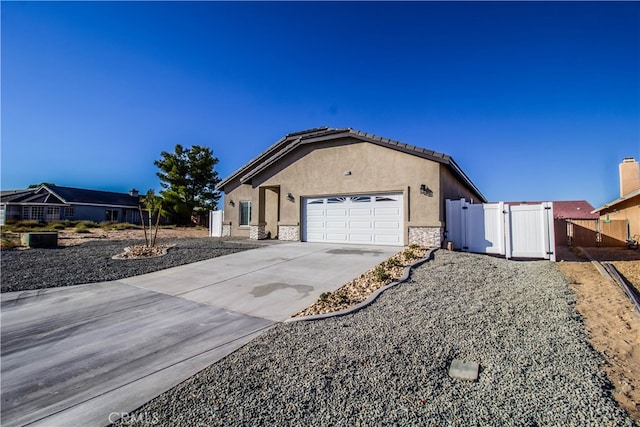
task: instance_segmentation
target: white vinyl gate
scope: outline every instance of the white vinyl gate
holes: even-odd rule
[[[502,202],[486,204],[469,204],[464,199],[458,200],[452,200],[446,199],[446,226],[447,240],[452,242],[454,249],[480,253],[503,255],[507,258],[540,258],[555,261],[555,249],[553,211],[551,202],[545,202],[540,204],[520,205],[510,205]]]
[[[222,237],[222,227],[223,223],[224,211],[220,210],[215,211],[209,211],[209,235],[212,237]]]

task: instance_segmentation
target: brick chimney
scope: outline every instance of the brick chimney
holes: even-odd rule
[[[638,162],[633,157],[623,159],[619,166],[620,180],[620,198],[636,190],[640,189],[640,167]]]

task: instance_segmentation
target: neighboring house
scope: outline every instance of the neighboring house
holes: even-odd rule
[[[323,127],[287,135],[219,183],[217,188],[225,193],[223,235],[244,236],[254,239],[275,238],[282,240],[363,244],[400,245],[415,243],[440,247],[443,238],[445,215],[445,198],[466,199],[473,203],[487,201],[483,195],[450,156],[347,128],[333,128]]]
[[[585,246],[589,247],[594,246],[601,240],[598,233],[601,228],[598,223],[599,215],[592,213],[594,209],[592,205],[583,199],[576,201],[552,201],[552,206],[554,222],[554,233],[556,246],[566,246],[570,245]],[[505,202],[505,204],[513,205],[538,205],[543,202],[535,201],[537,202]]]
[[[615,220],[626,220],[628,225],[627,237],[640,236],[640,170],[639,163],[633,158],[625,158],[619,166],[620,186],[620,198],[605,204],[592,212],[599,214],[601,221],[605,222]]]
[[[592,205],[585,200],[579,200],[575,201],[552,201],[553,215],[554,219],[577,220],[595,220],[599,218],[599,215],[592,213],[594,209]],[[514,205],[521,205],[525,204],[534,205],[538,205],[543,202],[535,201],[527,202],[523,201],[521,202],[504,202],[505,204]]]
[[[593,220],[598,219],[598,215],[591,212],[595,209],[591,204],[584,200],[577,201],[552,201],[554,218],[555,219],[584,220]]]
[[[4,224],[6,220],[29,220],[44,221],[77,220],[140,223],[140,217],[138,208],[139,198],[137,190],[131,190],[129,194],[64,187],[52,185],[42,185],[36,188],[21,190],[4,191],[0,192],[0,223]]]

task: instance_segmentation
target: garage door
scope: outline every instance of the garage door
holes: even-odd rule
[[[403,245],[403,218],[402,211],[403,201],[402,194],[379,194],[377,195],[338,196],[319,198],[305,198],[303,205],[303,241],[312,242],[394,245]]]

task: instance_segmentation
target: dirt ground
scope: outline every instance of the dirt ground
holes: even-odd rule
[[[577,298],[577,310],[584,319],[586,331],[590,337],[590,344],[604,356],[606,362],[603,367],[615,388],[613,396],[640,426],[640,314],[620,287],[604,278],[582,252],[559,248],[557,267],[564,274]],[[592,258],[601,261],[611,261],[621,274],[636,287],[640,289],[640,251],[621,248],[587,248],[586,250]]]
[[[142,229],[124,230],[106,230],[99,228],[89,229],[90,233],[77,233],[72,229],[62,230],[58,232],[58,246],[72,246],[90,241],[101,240],[115,240],[144,239],[144,233]],[[157,239],[184,238],[208,237],[208,229],[200,227],[181,227],[179,228],[160,228],[157,235]]]

